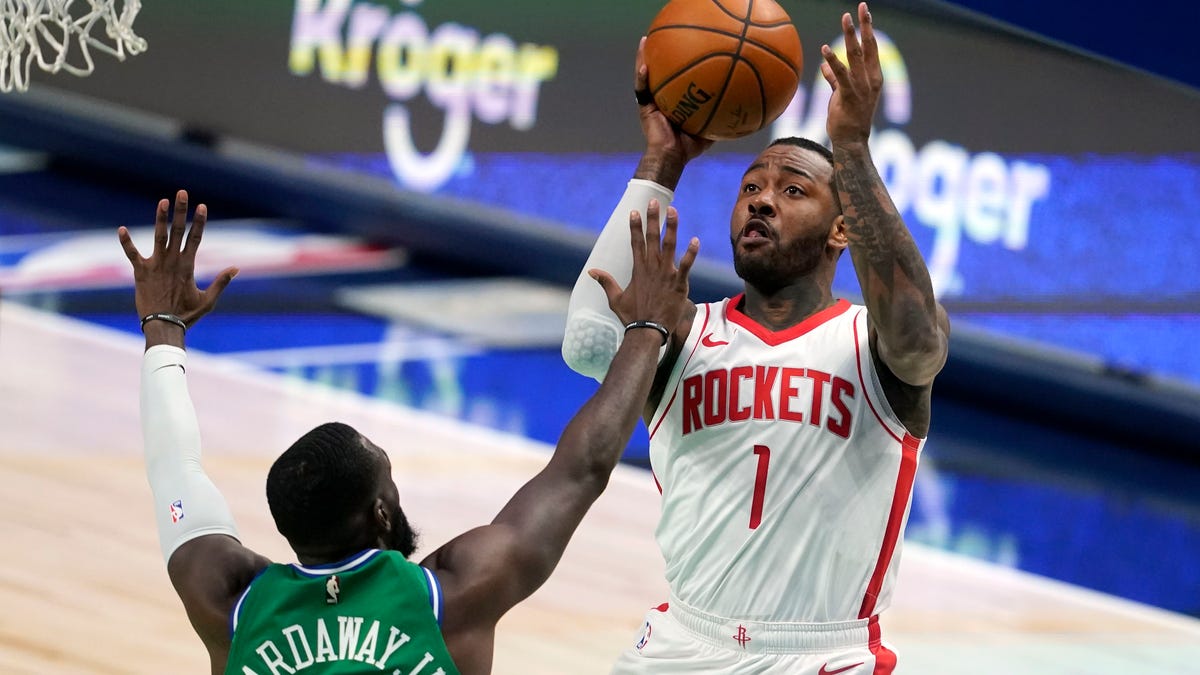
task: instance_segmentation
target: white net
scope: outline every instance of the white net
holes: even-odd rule
[[[119,14],[115,6],[118,0],[0,0],[0,92],[28,90],[31,66],[35,61],[40,69],[52,73],[64,71],[77,76],[88,76],[94,69],[92,49],[106,53],[122,61],[129,55],[139,54],[147,48],[147,42],[133,32],[132,25],[141,7],[141,0],[124,0]]]

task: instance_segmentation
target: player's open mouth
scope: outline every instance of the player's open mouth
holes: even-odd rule
[[[746,223],[741,232],[740,237],[741,241],[752,240],[769,240],[773,239],[773,234],[766,222],[758,218],[753,218]]]

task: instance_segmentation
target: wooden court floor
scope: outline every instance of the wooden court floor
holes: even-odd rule
[[[0,665],[3,674],[205,673],[206,657],[168,583],[156,539],[142,466],[137,393],[142,342],[134,338],[9,303],[0,303]],[[230,502],[245,542],[277,560],[291,560],[286,544],[274,531],[262,492],[266,470],[275,455],[312,426],[333,418],[353,424],[390,452],[406,512],[423,535],[417,558],[462,530],[488,522],[510,494],[545,463],[548,446],[266,373],[224,359],[192,353],[188,375],[205,442],[207,469]],[[1200,674],[1200,621],[911,544],[906,547],[897,597],[883,621],[884,636],[901,655],[897,673]],[[666,599],[661,562],[652,539],[658,496],[647,473],[622,466],[605,494],[590,513],[550,582],[502,621],[497,642],[496,674],[604,674],[616,654],[631,642],[645,609]]]

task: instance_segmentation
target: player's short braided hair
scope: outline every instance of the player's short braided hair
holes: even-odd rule
[[[774,139],[767,147],[771,147],[777,145],[792,145],[813,151],[823,156],[833,166],[833,155],[831,150],[823,145],[807,138],[792,136],[790,137],[782,137]]]
[[[357,533],[349,531],[356,518],[368,510],[377,494],[382,461],[377,451],[365,444],[362,436],[353,428],[338,421],[317,426],[297,440],[274,462],[267,476],[266,490],[269,507],[280,533],[294,546],[332,546]]]

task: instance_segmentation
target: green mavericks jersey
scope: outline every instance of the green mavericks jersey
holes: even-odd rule
[[[458,675],[440,631],[442,609],[440,584],[432,573],[395,552],[370,549],[339,563],[311,567],[294,564],[270,564],[247,588],[233,610],[231,619],[232,641],[225,675],[289,675],[306,671],[316,675],[341,675],[384,672],[388,675]]]

